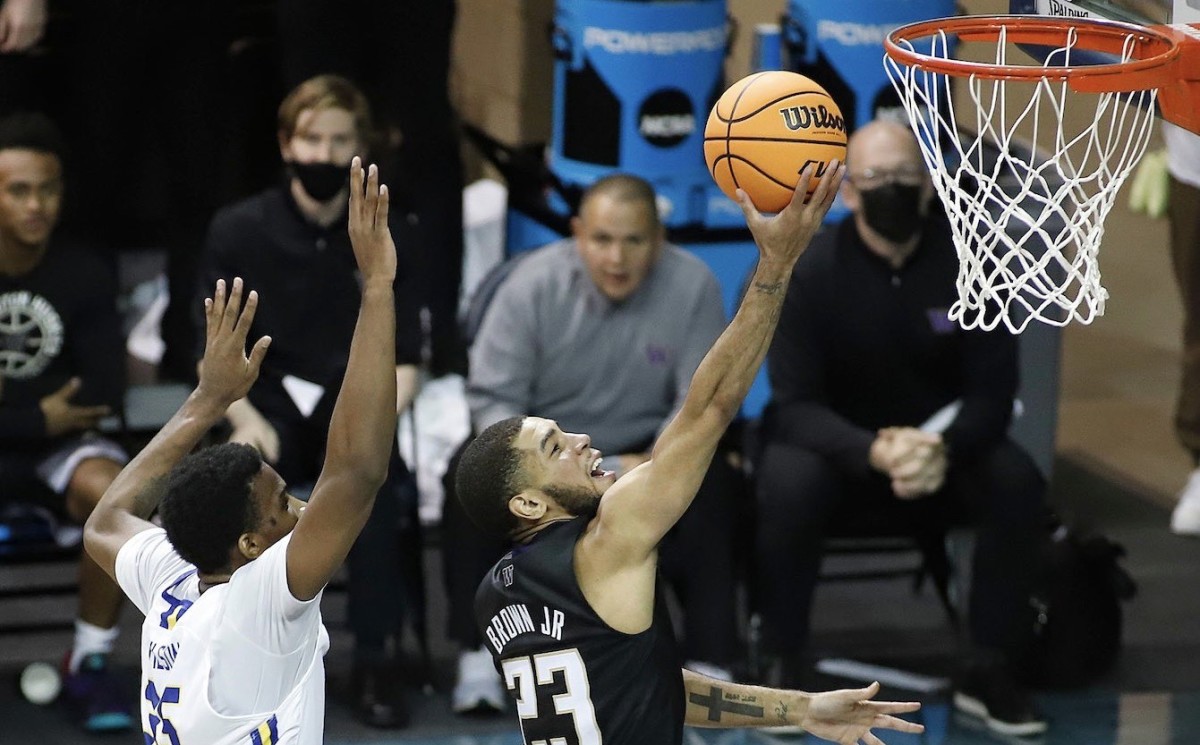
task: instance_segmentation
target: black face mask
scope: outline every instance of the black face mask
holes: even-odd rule
[[[894,183],[889,184],[860,192],[864,217],[867,224],[876,232],[886,239],[898,243],[903,243],[912,238],[920,230],[924,217],[920,211],[921,187]]]
[[[285,164],[289,174],[298,180],[306,193],[318,202],[326,202],[334,198],[348,183],[349,167],[324,162],[302,163],[288,160]]]

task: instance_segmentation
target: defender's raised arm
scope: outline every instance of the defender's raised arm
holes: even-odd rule
[[[315,597],[341,565],[370,514],[377,491],[384,482],[396,433],[395,306],[393,285],[397,268],[396,250],[388,227],[389,191],[379,181],[377,166],[371,165],[365,174],[360,158],[354,158],[351,169],[349,230],[356,261],[362,276],[362,302],[350,349],[346,372],[331,419],[323,468],[304,512],[294,530],[287,556],[289,588],[299,600]]]

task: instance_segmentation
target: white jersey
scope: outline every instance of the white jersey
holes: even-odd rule
[[[325,679],[323,657],[330,643],[319,610],[320,596],[303,602],[292,597],[286,581],[286,551],[290,535],[277,542],[255,560],[235,571],[229,581],[200,593],[196,569],[176,553],[161,528],[138,533],[121,548],[116,559],[116,577],[121,588],[145,615],[141,645],[141,724],[147,745],[318,745],[323,739]]]

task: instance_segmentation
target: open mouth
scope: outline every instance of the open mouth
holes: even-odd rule
[[[590,476],[597,478],[612,475],[613,471],[605,471],[600,466],[603,459],[602,455],[597,454],[591,465]]]

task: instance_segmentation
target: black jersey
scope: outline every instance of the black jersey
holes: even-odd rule
[[[681,665],[661,586],[657,587],[653,620],[649,629],[635,635],[618,632],[602,621],[585,599],[575,577],[573,555],[576,542],[589,521],[585,517],[545,527],[531,543],[517,547],[498,562],[480,584],[475,601],[476,621],[516,703],[525,744],[559,742],[569,745],[674,745],[682,742],[684,695]]]

